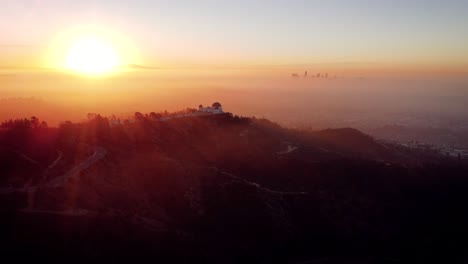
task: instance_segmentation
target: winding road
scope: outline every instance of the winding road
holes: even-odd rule
[[[59,187],[66,183],[68,180],[79,175],[81,172],[87,169],[93,165],[95,163],[106,156],[107,152],[107,150],[101,147],[95,147],[95,151],[92,156],[82,162],[68,171],[68,172],[61,176],[55,178],[50,181],[45,185],[48,187]]]
[[[56,188],[62,186],[70,179],[79,175],[83,171],[87,169],[100,160],[104,158],[107,154],[107,150],[101,147],[95,147],[95,150],[92,156],[91,156],[74,167],[64,174],[53,179],[41,186],[47,187]],[[0,194],[10,194],[16,192],[21,192],[34,193],[40,186],[30,186],[30,181],[22,188],[14,188],[12,187],[0,188]],[[62,159],[63,155],[60,151],[59,156],[48,168],[52,168]]]
[[[48,167],[48,169],[50,169],[54,168],[63,157],[63,152],[59,150],[57,150],[58,156]]]
[[[290,145],[288,145],[286,150],[278,152],[276,153],[279,155],[283,155],[288,154],[298,149],[298,147]]]
[[[214,170],[218,173],[228,177],[235,180],[240,181],[247,185],[254,187],[263,192],[272,194],[281,195],[309,195],[309,193],[307,192],[290,192],[273,190],[266,187],[264,187],[257,183],[246,180],[230,173],[229,173],[222,171],[216,167],[208,167],[206,168]]]

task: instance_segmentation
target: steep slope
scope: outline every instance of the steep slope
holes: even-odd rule
[[[221,115],[175,119],[162,122],[144,119],[132,124],[109,127],[103,118],[80,124],[65,123],[47,142],[63,154],[57,162],[57,151],[42,161],[34,181],[23,188],[1,193],[3,242],[11,252],[26,251],[30,255],[42,258],[77,256],[79,260],[130,261],[136,256],[144,256],[164,262],[235,263],[242,262],[273,263],[300,263],[306,261],[317,263],[342,262],[381,263],[394,259],[404,262],[439,260],[448,255],[454,260],[463,256],[460,250],[467,245],[463,239],[468,230],[464,223],[468,218],[468,211],[458,205],[468,201],[463,192],[468,185],[465,176],[468,169],[465,163],[430,154],[402,154],[398,147],[382,144],[352,128],[310,132],[285,129],[267,120],[242,118],[227,114]],[[20,170],[21,164],[16,169],[11,163],[9,171]],[[3,174],[5,184],[12,180]],[[51,170],[45,165],[55,163]]]

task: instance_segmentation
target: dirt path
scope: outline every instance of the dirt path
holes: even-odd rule
[[[288,154],[298,149],[298,147],[290,145],[288,145],[286,150],[278,152],[276,153],[279,155],[283,155]]]
[[[207,167],[210,169],[214,170],[219,173],[230,178],[240,181],[247,185],[254,187],[263,192],[272,194],[283,195],[309,195],[309,193],[305,192],[289,192],[273,190],[266,187],[261,186],[260,184],[248,181],[230,173],[229,173],[222,171],[215,167]]]
[[[48,183],[45,185],[48,187],[59,187],[66,183],[69,179],[77,176],[83,171],[87,169],[93,165],[95,163],[106,156],[107,152],[107,150],[101,147],[96,147],[94,152],[92,156],[82,162],[68,171],[68,172],[63,175],[53,179]]]
[[[68,179],[75,177],[98,161],[106,156],[107,150],[101,147],[96,147],[94,154],[76,166],[71,169],[63,175],[53,179],[49,182],[44,185],[46,187],[59,187],[66,183]],[[25,192],[33,194],[40,186],[31,186],[31,181],[28,181],[23,188],[14,188],[12,187],[0,188],[0,194],[10,194],[16,192]],[[55,167],[59,161],[63,158],[63,153],[60,151],[58,151],[59,154],[56,160],[49,165],[48,169]]]
[[[59,150],[57,150],[58,156],[48,167],[48,169],[50,169],[54,168],[63,157],[63,152]]]

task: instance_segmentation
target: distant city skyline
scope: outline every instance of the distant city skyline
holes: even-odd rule
[[[85,25],[91,25],[117,32],[134,45],[143,59],[139,62],[128,61],[128,64],[140,64],[153,67],[181,65],[289,65],[312,64],[365,64],[412,68],[416,69],[444,67],[459,71],[467,69],[468,61],[468,1],[372,1],[368,0],[354,1],[307,1],[303,0],[289,1],[178,1],[111,1],[5,0],[0,11],[0,66],[43,66],[44,55],[56,36],[74,27]]]

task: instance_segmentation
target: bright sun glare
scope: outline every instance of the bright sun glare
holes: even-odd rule
[[[112,46],[112,45],[104,40],[94,37],[81,38],[73,44],[67,55],[65,64],[66,68],[88,74],[101,74],[110,72],[116,68],[120,63],[119,57],[116,51]]]
[[[84,25],[68,29],[62,32],[55,37],[51,43],[50,48],[46,55],[46,65],[52,68],[57,69],[66,70],[88,76],[98,76],[112,74],[127,70],[124,65],[136,64],[140,64],[140,57],[136,48],[129,39],[114,31],[101,27],[93,25]]]

